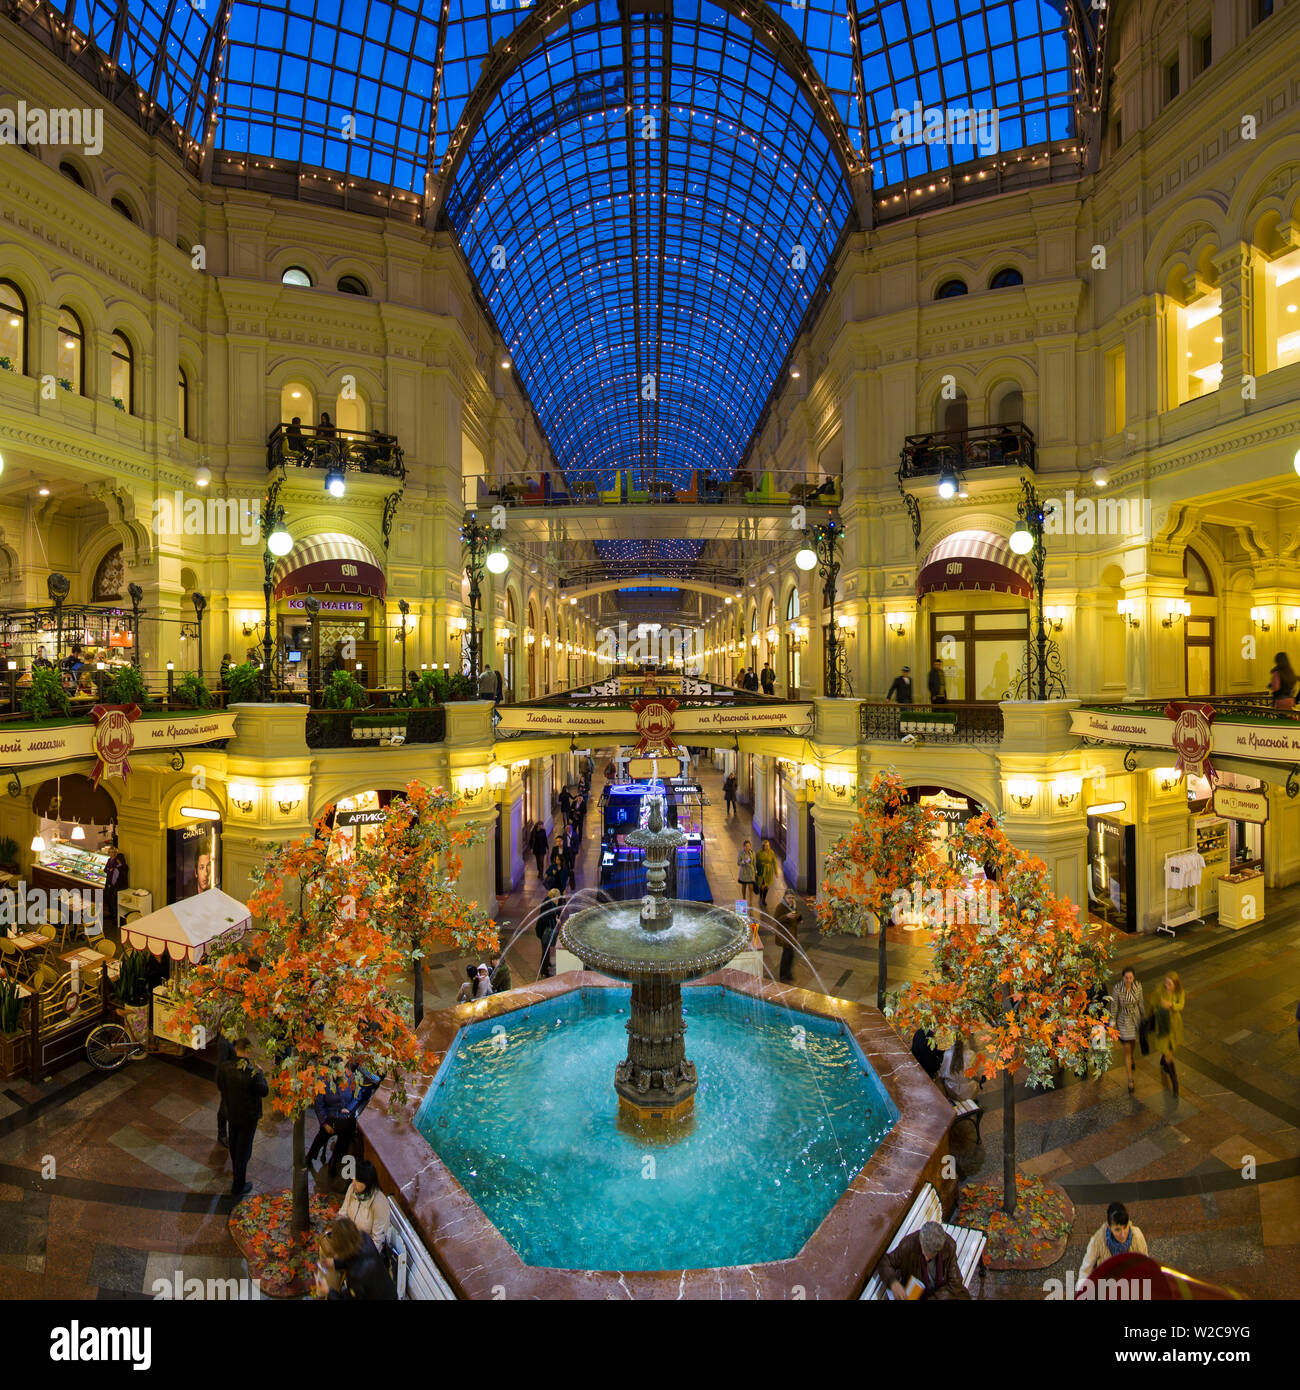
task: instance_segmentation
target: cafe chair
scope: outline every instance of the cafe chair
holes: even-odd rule
[[[5,973],[17,979],[23,979],[29,972],[30,967],[26,953],[6,937],[0,936],[0,966],[3,966]]]
[[[54,983],[59,979],[59,973],[51,964],[39,964],[34,967],[26,985],[35,993],[39,993]]]
[[[103,956],[108,960],[112,960],[116,957],[117,951],[117,945],[113,941],[101,938],[91,948]]]

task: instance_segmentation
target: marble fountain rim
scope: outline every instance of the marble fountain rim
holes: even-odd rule
[[[626,982],[586,970],[570,972],[479,1001],[427,1014],[417,1033],[423,1051],[435,1054],[436,1066],[408,1077],[408,1104],[392,1117],[386,1113],[392,1087],[386,1082],[360,1118],[367,1154],[379,1169],[384,1190],[399,1203],[458,1297],[472,1299],[529,1299],[856,1299],[924,1182],[935,1181],[954,1113],[950,1104],[927,1077],[882,1014],[874,1008],[723,968],[683,987],[714,986],[845,1023],[898,1110],[898,1120],[795,1257],[757,1264],[668,1271],[577,1270],[526,1265],[415,1127],[413,1119],[458,1032],[467,1025],[511,1013],[587,988],[626,988]]]

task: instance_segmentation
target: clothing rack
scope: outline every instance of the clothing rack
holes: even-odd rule
[[[1190,924],[1204,925],[1204,920],[1199,913],[1199,894],[1200,882],[1199,871],[1195,883],[1175,888],[1174,892],[1184,892],[1189,895],[1188,902],[1178,911],[1178,915],[1171,916],[1170,903],[1170,893],[1171,861],[1193,854],[1200,860],[1200,868],[1204,869],[1204,860],[1193,844],[1182,849],[1166,853],[1164,860],[1164,910],[1161,924],[1156,930],[1175,937],[1177,927]]]

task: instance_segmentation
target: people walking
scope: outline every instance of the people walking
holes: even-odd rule
[[[543,881],[547,891],[553,890],[560,891],[565,887],[568,879],[568,870],[565,847],[558,841],[551,849]]]
[[[261,1100],[269,1094],[268,1084],[261,1070],[251,1060],[252,1042],[246,1037],[241,1037],[234,1042],[234,1056],[219,1066],[217,1080],[227,1118],[229,1145],[232,1167],[231,1195],[238,1198],[251,1193],[252,1185],[247,1179],[247,1165],[251,1156],[257,1126],[262,1114]]]
[[[769,840],[764,839],[755,861],[755,884],[761,905],[765,908],[767,904],[767,896],[776,878],[778,862]]]
[[[530,852],[534,855],[539,879],[544,878],[546,866],[545,862],[548,845],[547,835],[543,823],[539,821],[535,823],[528,842]]]
[[[1123,1047],[1129,1094],[1135,1092],[1136,1070],[1135,1051],[1145,1015],[1144,999],[1142,986],[1136,979],[1135,968],[1130,965],[1123,969],[1119,983],[1112,993],[1111,1013]]]
[[[886,701],[894,700],[900,705],[911,705],[913,701],[913,692],[911,675],[909,666],[903,666],[900,674],[895,677],[886,695]]]
[[[931,704],[947,703],[946,680],[945,675],[941,661],[937,657],[933,662],[927,677],[928,690]]]
[[[754,888],[755,882],[755,858],[751,843],[747,838],[737,856],[738,880],[742,895],[747,902],[750,890]]]
[[[737,811],[737,780],[734,773],[729,773],[724,780],[723,788],[726,813],[729,815]]]
[[[326,1083],[326,1091],[316,1096],[313,1105],[319,1124],[318,1131],[307,1153],[306,1162],[310,1169],[319,1154],[324,1160],[324,1153],[330,1138],[334,1137],[334,1146],[329,1158],[329,1176],[337,1179],[342,1157],[350,1148],[355,1134],[356,1122],[351,1112],[354,1095],[351,1074],[341,1086],[332,1078]]]
[[[760,676],[761,690],[763,694],[770,696],[775,695],[776,674],[769,661],[765,663]]]
[[[535,931],[541,944],[542,960],[540,975],[543,979],[555,975],[554,949],[555,939],[558,934],[562,898],[559,888],[548,889],[547,899],[538,916]]]
[[[800,910],[793,892],[787,889],[774,915],[777,925],[776,938],[782,949],[779,963],[778,978],[780,982],[792,983],[794,958],[798,940],[800,920]]]
[[[1177,972],[1170,972],[1154,990],[1151,1002],[1152,1028],[1152,1040],[1159,1053],[1163,1084],[1170,1087],[1175,1098],[1179,1097],[1179,1084],[1174,1060],[1175,1050],[1183,1041],[1183,1013],[1186,998]]]
[[[1078,1276],[1078,1283],[1090,1278],[1095,1268],[1111,1257],[1126,1253],[1148,1255],[1147,1243],[1141,1229],[1132,1223],[1127,1209],[1123,1203],[1115,1202],[1108,1205],[1106,1221],[1092,1236],[1087,1247]]]
[[[1269,689],[1272,699],[1272,704],[1275,709],[1290,710],[1294,708],[1298,682],[1296,674],[1285,652],[1278,652],[1275,657],[1275,663],[1270,673]]]
[[[752,692],[758,692],[760,688],[759,679],[753,668],[748,668],[742,680],[742,688],[747,691]]]

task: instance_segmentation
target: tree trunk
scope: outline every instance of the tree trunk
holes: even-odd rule
[[[305,1110],[295,1117],[292,1139],[293,1180],[292,1187],[293,1204],[292,1209],[292,1228],[298,1232],[307,1232],[310,1228],[308,1182],[308,1173],[305,1160]]]
[[[1013,1072],[1006,1068],[1003,1072],[1003,1199],[1002,1210],[1009,1215],[1014,1215],[1017,1203],[1016,1188],[1015,1111]]]
[[[422,1020],[424,1010],[423,1005],[423,957],[414,961],[413,1012],[414,1026],[418,1028]]]
[[[879,940],[878,945],[878,963],[877,1008],[883,1011],[886,1003],[887,977],[887,951],[886,918],[878,917]]]

